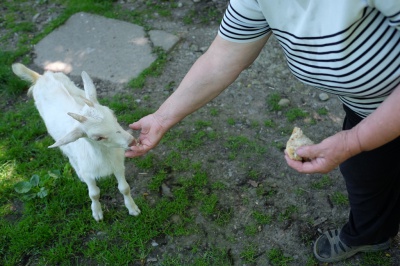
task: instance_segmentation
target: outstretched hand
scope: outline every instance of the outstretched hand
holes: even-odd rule
[[[149,115],[144,117],[138,121],[128,126],[134,130],[141,130],[139,138],[136,141],[130,148],[131,149],[125,152],[125,156],[132,158],[144,155],[158,144],[163,136],[167,130],[167,128],[163,127],[160,121],[153,113]]]
[[[327,138],[320,143],[315,145],[305,146],[299,148],[296,152],[301,157],[309,158],[311,160],[304,162],[291,160],[285,151],[285,158],[289,166],[301,173],[328,173],[340,165],[343,162],[349,158],[360,152],[358,143],[349,144],[349,137],[350,131],[342,131],[332,136]],[[354,145],[357,149],[353,149]]]

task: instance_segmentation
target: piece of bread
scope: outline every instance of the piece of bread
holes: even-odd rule
[[[297,155],[296,152],[297,149],[302,146],[310,145],[314,144],[314,142],[310,140],[307,136],[305,136],[300,128],[296,127],[293,130],[292,134],[289,139],[286,145],[286,149],[288,156],[293,160],[302,161],[306,161],[309,159],[307,158],[303,158]]]

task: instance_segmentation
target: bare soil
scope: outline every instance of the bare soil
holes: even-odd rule
[[[213,140],[207,140],[204,146],[196,149],[196,154],[190,151],[182,155],[193,161],[202,161],[209,175],[210,183],[221,182],[228,188],[219,195],[218,208],[232,210],[232,217],[229,223],[222,227],[210,222],[199,213],[195,221],[201,230],[196,234],[182,237],[156,239],[157,246],[149,257],[148,265],[157,265],[164,255],[187,257],[193,256],[191,249],[195,245],[201,250],[206,250],[212,246],[225,249],[232,259],[232,265],[271,265],[267,255],[272,248],[279,249],[294,260],[289,265],[305,265],[311,261],[313,241],[325,230],[341,227],[347,220],[349,209],[348,204],[338,204],[332,199],[337,191],[346,195],[345,185],[338,168],[327,175],[314,174],[310,175],[299,174],[287,166],[283,154],[283,148],[294,126],[299,126],[313,141],[318,142],[340,130],[344,113],[338,99],[332,95],[326,100],[322,101],[319,97],[320,91],[302,84],[292,76],[285,62],[284,56],[277,41],[272,37],[254,64],[242,73],[235,83],[223,92],[220,96],[176,126],[173,130],[182,130],[187,134],[192,134],[195,130],[195,121],[211,121],[208,131],[216,132],[219,137]],[[168,54],[168,61],[162,76],[149,78],[143,89],[132,91],[140,107],[156,109],[176,87],[194,62],[207,48],[217,33],[219,21],[201,22],[211,9],[219,11],[221,18],[228,1],[222,0],[179,0],[179,7],[172,9],[172,17],[164,17],[154,13],[146,22],[151,28],[163,30],[181,37],[181,42]],[[147,186],[151,179],[152,172],[142,173],[133,165],[132,161],[127,160],[127,175],[136,195],[149,192]],[[243,136],[268,151],[261,156],[247,147],[238,152],[235,159],[230,158],[231,151],[226,146],[227,139],[232,136]],[[46,1],[47,5],[42,4],[35,7],[40,15],[36,21],[38,32],[55,15],[63,8]],[[255,210],[272,215],[273,219],[270,224],[258,227],[254,235],[245,231],[248,226],[255,224],[252,214]],[[118,90],[125,90],[126,86],[97,80],[96,85],[104,98],[113,95]],[[277,94],[290,101],[289,106],[279,111],[272,111],[267,99],[273,94]],[[114,3],[130,10],[145,8],[146,0],[135,1],[119,1]],[[299,108],[307,113],[306,117],[290,122],[286,116],[287,111],[292,108]],[[257,254],[255,262],[249,263],[244,260],[242,253],[250,244],[256,248]],[[167,145],[161,144],[150,153],[162,160],[169,148]],[[400,262],[399,239],[386,254]],[[362,265],[364,255],[356,255],[352,260],[334,265]],[[197,15],[191,24],[185,24],[182,19],[195,9]],[[169,175],[167,185],[172,191],[177,177],[173,171]],[[9,47],[12,47],[18,36],[9,39]],[[272,127],[265,126],[266,120],[274,122]],[[321,114],[318,110],[327,109],[327,114]],[[218,115],[210,115],[213,110]],[[20,18],[29,20],[33,18]],[[175,84],[172,89],[170,84]]]

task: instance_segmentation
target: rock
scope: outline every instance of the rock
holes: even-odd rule
[[[173,195],[170,188],[164,183],[161,185],[162,195],[170,198],[173,198]]]
[[[328,94],[326,93],[320,93],[319,95],[319,99],[322,101],[326,101],[330,98]]]
[[[286,107],[290,105],[290,100],[285,98],[282,98],[278,103],[279,106],[282,107]]]
[[[155,258],[150,257],[152,258],[147,258],[147,262],[149,263],[153,262],[157,262],[158,260],[159,259]]]

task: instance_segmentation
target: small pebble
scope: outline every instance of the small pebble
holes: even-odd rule
[[[290,102],[290,100],[285,98],[282,98],[278,103],[279,106],[281,107],[285,107],[289,106]]]
[[[327,101],[329,99],[329,95],[326,93],[320,93],[319,95],[319,99],[322,101]]]

